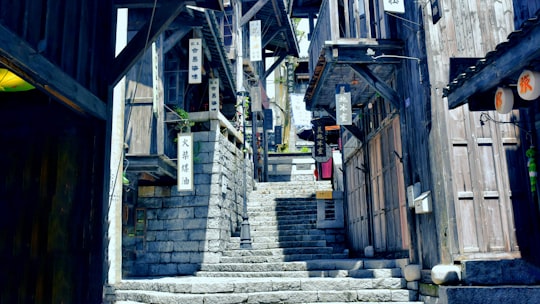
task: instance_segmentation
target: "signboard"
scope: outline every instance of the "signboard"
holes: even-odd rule
[[[251,101],[252,112],[261,112],[262,110],[261,90],[259,86],[253,86],[251,89],[250,93]]]
[[[352,125],[352,113],[351,102],[350,85],[346,84],[337,84],[336,87],[336,121],[337,125]]]
[[[194,187],[193,179],[194,179],[193,152],[193,133],[179,133],[177,137],[178,156],[177,165],[177,183],[178,191],[193,191]]]
[[[274,137],[275,143],[276,145],[281,144],[282,144],[282,126],[275,126],[274,130],[275,138]]]
[[[153,111],[154,115],[158,115],[158,107],[160,99],[160,74],[159,63],[160,65],[159,55],[156,42],[153,42],[151,47],[152,55],[152,75],[153,97]]]
[[[220,108],[219,91],[219,78],[213,78],[209,79],[209,108],[210,112],[219,112]]]
[[[294,64],[294,63],[291,59],[287,64],[287,83],[288,93],[290,94],[294,92],[295,78],[294,69],[295,71]]]
[[[431,0],[432,21],[434,23],[432,24],[436,24],[441,18],[442,16],[441,6],[440,5],[440,0]]]
[[[263,114],[264,112],[264,126],[263,124],[264,130],[272,130],[273,128],[273,113],[272,109],[264,109]]]
[[[189,56],[188,79],[188,84],[200,84],[202,81],[202,39],[197,38],[195,39],[189,39]]]
[[[405,13],[404,0],[384,0],[383,3],[384,11],[388,12],[399,13]]]
[[[321,190],[316,192],[316,199],[322,199],[331,200],[333,197],[333,191],[329,190]]]
[[[322,125],[316,125],[314,131],[314,156],[316,160],[319,157],[326,157],[326,131],[324,126]]]
[[[250,60],[253,62],[258,61],[262,61],[261,30],[261,21],[259,20],[249,21],[249,30],[250,34],[249,36],[250,56]]]

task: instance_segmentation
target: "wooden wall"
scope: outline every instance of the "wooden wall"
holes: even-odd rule
[[[22,1],[0,0],[0,24],[8,29],[27,42],[34,49],[104,101],[107,101],[110,64],[114,57],[114,32],[113,21],[116,13],[110,0],[26,0]]]
[[[495,2],[476,0],[440,0],[442,18],[435,23],[432,17],[431,5],[417,6],[409,3],[407,17],[419,24],[410,24],[400,28],[406,40],[409,56],[422,58],[419,74],[415,74],[414,67],[410,70],[419,82],[413,81],[405,88],[405,97],[410,99],[406,110],[407,116],[404,123],[408,125],[409,144],[408,183],[420,181],[423,189],[432,189],[434,213],[427,215],[414,215],[417,235],[419,257],[424,267],[431,267],[438,263],[450,263],[457,259],[468,258],[484,258],[494,255],[514,257],[517,251],[516,238],[513,232],[513,218],[512,205],[518,202],[510,194],[521,189],[510,189],[508,167],[520,161],[520,153],[506,153],[510,151],[519,151],[521,146],[519,132],[507,129],[495,124],[481,125],[479,113],[469,112],[467,106],[449,111],[446,101],[442,97],[442,90],[449,81],[450,57],[483,57],[499,43],[503,41],[514,28],[512,1],[506,0]],[[509,118],[489,114],[504,120]],[[509,138],[500,140],[503,135]]]
[[[102,244],[102,197],[104,129],[100,123],[80,117],[65,107],[53,101],[37,90],[23,93],[0,93],[0,140],[1,144],[0,161],[0,202],[3,218],[0,222],[0,263],[3,273],[0,283],[0,303],[100,303],[103,283],[102,270],[103,265]]]

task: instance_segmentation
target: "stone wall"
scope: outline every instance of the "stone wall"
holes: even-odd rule
[[[201,263],[217,263],[231,235],[238,233],[241,221],[244,191],[243,186],[243,171],[246,167],[247,195],[253,190],[253,167],[250,161],[243,158],[242,148],[235,139],[222,134],[218,124],[211,131],[194,133],[195,153],[194,172],[195,190],[190,192],[178,192],[176,186],[140,186],[133,206],[123,205],[128,207],[133,219],[124,225],[123,244],[123,277],[177,275],[192,274],[199,270]]]

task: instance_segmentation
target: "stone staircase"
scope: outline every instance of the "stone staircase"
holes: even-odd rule
[[[158,304],[181,303],[230,303],[268,304],[275,303],[347,303],[351,302],[378,303],[417,303],[417,292],[406,289],[407,283],[402,277],[402,268],[407,265],[407,260],[351,259],[345,247],[344,228],[317,229],[317,205],[315,194],[316,190],[331,190],[331,184],[326,182],[281,182],[258,184],[256,191],[252,192],[248,200],[248,211],[252,241],[252,249],[240,249],[240,237],[232,237],[218,264],[202,264],[197,276],[166,278],[125,280],[115,286],[116,304],[154,303]]]

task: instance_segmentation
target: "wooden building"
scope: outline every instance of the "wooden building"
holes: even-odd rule
[[[97,303],[101,301],[104,276],[104,236],[103,217],[106,212],[108,182],[104,183],[107,160],[107,132],[110,76],[109,67],[114,63],[114,7],[112,1],[0,1],[0,58],[1,82],[8,80],[7,69],[36,88],[27,91],[11,92],[11,83],[0,84],[0,111],[2,118],[0,136],[2,142],[1,165],[3,169],[0,185],[0,205],[5,212],[5,219],[1,222],[0,250],[3,272],[0,289],[0,303]]]
[[[341,124],[348,237],[353,254],[363,256],[365,247],[373,246],[376,256],[405,256],[422,267],[422,283],[432,284],[432,270],[438,265],[451,265],[461,279],[460,283],[486,285],[530,283],[538,282],[538,277],[528,272],[529,265],[538,264],[538,205],[536,192],[531,190],[527,169],[526,151],[535,141],[535,104],[529,104],[529,115],[524,110],[502,115],[493,112],[494,87],[513,83],[525,67],[533,68],[537,65],[536,2],[505,1],[493,3],[474,1],[432,1],[422,4],[411,1],[395,1],[404,7],[396,8],[386,1],[328,1],[321,1],[316,24],[312,23],[309,57],[311,78],[305,98],[306,107],[314,113],[315,120],[327,125],[342,121],[341,87],[351,96],[352,121]],[[299,1],[295,7],[301,16],[314,16],[313,1]],[[500,273],[497,279],[484,277],[479,269],[490,267]],[[510,263],[516,267],[512,270],[528,280],[513,280],[508,271]],[[473,66],[479,58],[477,65],[459,76],[461,67]],[[523,27],[514,33],[514,21],[517,27],[525,20]],[[521,101],[515,101],[516,108],[524,105]],[[514,122],[507,125],[495,122]]]
[[[110,272],[115,259],[109,245],[115,222],[109,222],[109,214],[113,206],[109,190],[111,183],[122,179],[118,173],[110,170],[111,155],[113,88],[127,73],[179,15],[186,10],[187,1],[159,0],[154,8],[152,19],[140,19],[138,30],[119,54],[115,56],[116,17],[118,8],[151,8],[155,1],[92,0],[78,1],[30,0],[26,1],[0,1],[0,110],[4,118],[1,123],[2,156],[1,166],[4,170],[0,184],[0,203],[7,216],[1,225],[0,250],[4,275],[1,282],[0,303],[101,303],[104,284],[118,278]],[[218,1],[190,1],[189,4],[214,8]],[[25,81],[17,92],[18,84],[6,83],[14,75]]]

